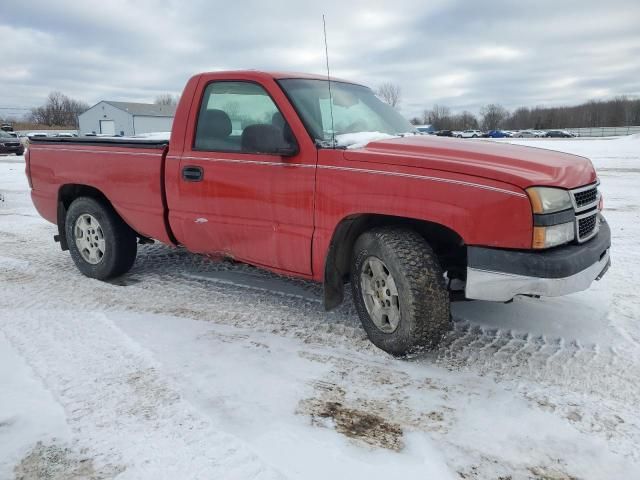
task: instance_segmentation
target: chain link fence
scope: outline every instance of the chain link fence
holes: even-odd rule
[[[640,126],[626,126],[622,127],[597,127],[575,128],[568,128],[562,129],[578,135],[581,137],[599,137],[620,136],[636,134],[640,134]]]

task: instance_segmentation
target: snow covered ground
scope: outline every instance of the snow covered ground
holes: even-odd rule
[[[158,245],[142,246],[132,273],[107,284],[82,277],[52,238],[56,229],[39,217],[31,205],[22,157],[0,157],[0,475],[0,479],[188,479],[192,478],[259,479],[425,478],[438,479],[640,479],[640,322],[640,254],[637,249],[640,232],[640,139],[610,140],[520,140],[511,142],[576,153],[591,158],[599,171],[607,216],[613,231],[612,267],[606,277],[586,292],[556,299],[518,299],[509,305],[473,302],[454,305],[454,329],[437,352],[407,361],[395,360],[369,344],[349,302],[335,313],[322,312],[317,285],[278,278],[246,266],[214,261]]]

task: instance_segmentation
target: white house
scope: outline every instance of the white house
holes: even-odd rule
[[[176,106],[128,102],[106,101],[101,101],[83,113],[79,115],[79,128],[80,134],[93,133],[99,134],[131,136],[138,134],[153,132],[166,132],[171,130]]]

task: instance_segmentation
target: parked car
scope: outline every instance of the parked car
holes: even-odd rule
[[[0,126],[0,130],[7,132],[13,132],[14,130],[13,126],[11,124],[7,123],[2,123]]]
[[[437,136],[451,137],[453,136],[453,132],[450,130],[438,130],[440,131],[436,131],[435,134]]]
[[[517,132],[515,132],[514,137],[519,138],[535,138],[539,136],[535,131],[531,130],[521,130]]]
[[[435,132],[435,130],[432,125],[415,125],[414,127],[419,133],[424,134],[431,134]]]
[[[452,142],[443,150],[443,140],[428,136],[400,134],[414,129],[397,111],[383,104],[368,87],[342,81],[331,81],[333,116],[337,131],[328,134],[321,126],[331,124],[329,109],[320,108],[327,100],[327,78],[322,76],[237,71],[198,74],[189,80],[178,104],[170,140],[92,137],[78,138],[34,138],[25,158],[32,199],[40,215],[58,226],[55,239],[70,255],[79,270],[88,277],[104,280],[125,274],[134,264],[138,244],[155,240],[202,254],[219,254],[285,275],[322,282],[325,309],[333,309],[343,301],[345,284],[350,283],[357,312],[372,343],[397,356],[435,347],[450,327],[450,298],[508,301],[518,295],[557,296],[584,290],[609,267],[610,228],[601,213],[596,171],[588,159],[559,152],[491,142]],[[380,126],[380,132],[372,135],[371,125]],[[255,119],[249,125],[238,120]]]
[[[64,138],[70,138],[78,136],[74,134],[69,132],[59,132],[54,135],[55,137]]]
[[[483,132],[479,130],[465,130],[458,134],[459,138],[478,138],[483,136]]]
[[[48,136],[48,134],[44,132],[30,132],[26,135],[28,139],[39,138],[47,138]]]
[[[487,138],[507,138],[511,136],[506,132],[501,130],[500,130],[491,130],[486,133],[486,134],[482,135]]]
[[[550,130],[548,131],[547,131],[545,136],[551,138],[570,138],[573,136],[568,132],[560,130]]]
[[[18,138],[5,131],[0,129],[0,154],[7,154],[24,155],[24,147]]]

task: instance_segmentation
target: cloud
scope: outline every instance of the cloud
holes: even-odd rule
[[[324,73],[324,50],[321,15],[326,14],[329,51],[333,75],[376,86],[389,80],[402,87],[401,111],[411,117],[436,103],[477,112],[485,103],[500,103],[507,107],[577,103],[595,97],[640,94],[640,36],[637,25],[640,3],[634,0],[585,1],[483,2],[398,0],[383,2],[374,0],[349,2],[330,0],[317,4],[290,0],[222,2],[169,0],[51,1],[27,1],[5,2],[0,6],[0,43],[3,47],[0,81],[0,106],[32,107],[41,103],[49,92],[55,89],[92,104],[102,99],[149,101],[162,92],[179,93],[189,76],[200,71],[243,68]]]

